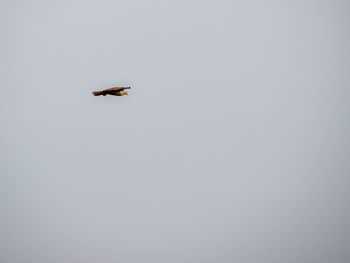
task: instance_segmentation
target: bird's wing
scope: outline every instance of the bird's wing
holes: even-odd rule
[[[125,90],[123,89],[130,89],[130,87],[114,87],[112,88],[111,88],[103,90],[104,92],[109,93],[107,92],[112,92],[113,90],[113,92]]]

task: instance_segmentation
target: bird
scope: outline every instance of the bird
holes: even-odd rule
[[[104,95],[102,96],[110,95],[119,96],[128,95],[128,91],[127,93],[126,89],[130,89],[130,87],[115,87],[107,89],[100,91],[95,91],[91,93],[95,96],[97,96]]]

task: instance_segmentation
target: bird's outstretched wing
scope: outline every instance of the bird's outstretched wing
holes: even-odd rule
[[[111,88],[103,90],[103,92],[107,93],[108,94],[109,92],[113,92],[120,91],[127,89],[130,89],[130,87],[115,87]]]

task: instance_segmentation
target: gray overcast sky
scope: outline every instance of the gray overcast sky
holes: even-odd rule
[[[0,261],[6,263],[84,263],[107,262],[130,263],[233,263],[300,263],[319,262],[350,263],[350,216],[349,207],[350,161],[350,73],[350,3],[344,0],[320,1],[303,0],[267,1],[182,0],[172,1],[141,0],[115,1],[110,0],[86,1],[3,0],[0,4],[0,90]],[[130,97],[93,97],[90,92],[117,85],[131,85]]]

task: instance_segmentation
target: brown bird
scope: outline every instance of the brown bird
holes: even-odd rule
[[[104,89],[106,90],[92,92],[92,93],[94,96],[98,96],[103,95],[103,96],[110,95],[119,96],[128,95],[128,92],[124,90],[129,89],[131,88],[129,87],[112,87],[114,88]]]

